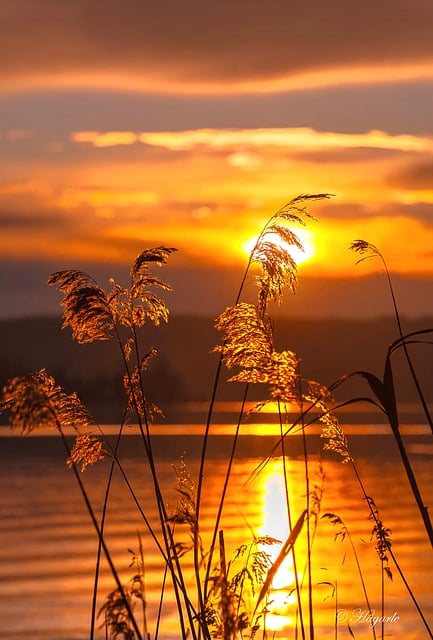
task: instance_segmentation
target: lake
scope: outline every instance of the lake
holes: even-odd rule
[[[97,540],[71,469],[67,468],[60,438],[53,434],[27,437],[10,437],[9,431],[1,427],[0,448],[1,467],[0,524],[0,638],[7,640],[87,640]],[[429,624],[433,626],[433,554],[392,440],[384,426],[358,425],[345,429],[368,495],[373,497],[385,526],[391,529],[392,548]],[[251,542],[253,536],[268,535],[283,541],[288,532],[285,504],[283,465],[278,450],[256,478],[250,475],[278,438],[274,428],[263,424],[249,427],[240,443],[222,519],[227,560],[231,560],[237,547]],[[349,537],[334,539],[339,528],[327,519],[319,519],[312,549],[313,561],[314,624],[317,638],[351,638],[348,623],[356,639],[373,638],[355,558]],[[319,513],[334,512],[345,522],[361,565],[372,608],[378,616],[381,610],[381,564],[371,538],[373,524],[352,467],[326,455],[322,460],[322,473],[318,462],[319,437],[317,432],[308,435],[310,488],[324,486]],[[143,536],[146,573],[146,595],[149,629],[152,639],[164,565],[133,505],[120,474],[116,472],[111,493],[105,538],[124,582],[131,578],[130,549],[137,551],[137,529]],[[195,425],[161,426],[155,441],[158,468],[167,506],[174,510],[177,500],[175,467],[183,456],[192,479],[197,475],[201,428]],[[206,464],[201,526],[204,545],[209,541],[224,477],[233,428],[226,424],[215,427]],[[392,579],[385,579],[385,637],[418,640],[429,636],[391,560]],[[289,560],[276,575],[267,615],[268,638],[295,638],[296,609],[290,594],[294,583],[293,563]],[[149,475],[138,436],[126,435],[120,457],[148,518],[157,517]],[[431,438],[422,427],[413,425],[405,428],[409,450],[426,506],[433,503]],[[294,519],[305,507],[305,464],[302,458],[302,439],[288,436],[286,468]],[[81,476],[98,514],[101,508],[110,461],[106,460],[85,471]],[[170,602],[165,608],[159,637],[163,640],[179,639],[177,610]],[[104,563],[99,590],[99,608],[114,585],[113,578]],[[187,554],[183,560],[186,575],[193,579],[191,559]],[[296,569],[302,581],[305,568],[301,559]],[[302,559],[304,538],[296,543]],[[106,638],[104,629],[98,629],[97,638]],[[276,557],[279,546],[267,549]],[[375,625],[377,638],[381,638],[380,624]],[[337,636],[333,628],[337,610]],[[179,532],[184,541],[188,534]]]

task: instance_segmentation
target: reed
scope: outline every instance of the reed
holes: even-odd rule
[[[343,407],[366,401],[386,415],[428,537],[433,546],[433,529],[400,430],[391,356],[402,348],[428,423],[433,425],[410,354],[410,345],[424,343],[432,328],[405,335],[390,275],[380,250],[364,241],[357,241],[350,247],[364,257],[379,257],[385,269],[399,335],[387,351],[383,379],[370,372],[358,371],[344,375],[329,386],[303,378],[301,362],[294,350],[277,350],[270,305],[282,303],[286,291],[295,292],[298,272],[290,249],[303,247],[293,228],[314,220],[307,209],[313,203],[328,198],[329,194],[299,195],[276,212],[264,226],[249,257],[234,304],[221,313],[214,324],[222,339],[214,351],[219,354],[203,431],[197,478],[192,477],[184,460],[173,467],[178,501],[171,510],[161,479],[154,447],[154,425],[162,413],[146,395],[147,368],[158,353],[147,341],[146,327],[168,322],[170,312],[162,297],[171,287],[153,271],[165,265],[176,249],[163,246],[144,250],[132,264],[128,287],[112,281],[106,291],[87,274],[76,270],[58,271],[47,282],[62,292],[63,323],[78,343],[115,340],[124,369],[124,413],[114,445],[94,422],[76,395],[65,393],[44,370],[8,381],[3,391],[1,410],[9,413],[11,427],[24,435],[44,425],[57,430],[66,448],[68,460],[96,533],[96,567],[88,638],[98,638],[97,621],[100,570],[103,557],[110,567],[115,587],[98,610],[105,638],[132,640],[156,640],[163,637],[164,606],[173,599],[177,608],[178,638],[198,640],[248,640],[269,638],[268,624],[275,579],[282,565],[290,558],[294,568],[294,586],[287,590],[286,598],[294,597],[295,621],[286,633],[303,640],[320,637],[316,629],[317,588],[327,583],[335,600],[334,637],[338,638],[337,609],[342,597],[337,582],[315,580],[316,543],[325,521],[340,527],[335,538],[349,539],[368,613],[374,609],[354,539],[342,519],[330,511],[320,516],[326,476],[319,459],[319,482],[314,482],[307,437],[312,424],[321,423],[324,454],[330,451],[351,467],[365,503],[380,564],[381,597],[379,605],[384,620],[386,608],[386,580],[392,577],[390,558],[420,616],[422,630],[433,638],[428,622],[393,549],[390,532],[379,516],[379,509],[365,487],[337,413]],[[224,526],[224,509],[236,462],[238,442],[245,422],[272,403],[275,407],[280,436],[274,446],[251,470],[250,482],[260,476],[273,457],[281,458],[284,489],[281,517],[287,522],[288,533],[285,541],[251,531],[247,522],[244,533],[251,539],[233,552],[228,549]],[[206,489],[209,439],[214,429],[215,404],[224,368],[230,371],[229,384],[241,384],[239,415],[233,427],[231,445],[210,535],[203,535],[202,514]],[[114,472],[118,472],[139,516],[146,536],[137,531],[138,550],[131,553],[132,578],[123,583],[105,535]],[[153,521],[143,509],[119,451],[126,423],[132,421],[138,433],[157,516]],[[292,498],[287,450],[291,434],[302,435],[304,470],[302,506]],[[150,620],[146,592],[146,556],[149,543],[161,558],[161,586],[157,616]],[[101,514],[91,501],[81,471],[110,457]],[[336,401],[333,394],[355,376],[367,381],[372,395]],[[251,387],[263,388],[263,397],[249,413],[246,408]],[[250,280],[256,284],[256,301],[245,301],[245,289]],[[289,408],[297,405],[298,417],[289,420]],[[72,448],[66,434],[70,428],[76,433]],[[370,634],[376,640],[380,633],[374,626]],[[381,638],[387,633],[382,621]]]

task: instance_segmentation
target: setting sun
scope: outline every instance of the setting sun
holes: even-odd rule
[[[287,249],[297,265],[304,263],[312,259],[316,252],[313,233],[307,229],[302,228],[294,230],[295,233],[303,247],[303,251],[296,246],[287,244],[277,233],[270,233],[266,235],[266,240],[276,245]],[[242,244],[242,250],[249,256],[254,248],[258,238],[258,236],[254,236]]]

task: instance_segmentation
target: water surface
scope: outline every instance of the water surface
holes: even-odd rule
[[[59,438],[53,437],[1,438],[0,555],[0,638],[7,640],[86,640],[89,636],[90,607],[97,539],[71,470],[65,466],[65,455]],[[352,433],[357,453],[357,466],[368,494],[373,496],[384,524],[392,530],[393,550],[429,622],[433,624],[432,554],[400,463],[389,437],[382,431],[365,433],[357,427]],[[281,540],[287,535],[283,465],[278,452],[255,480],[250,477],[260,458],[268,452],[277,436],[262,437],[263,430],[243,438],[234,468],[222,520],[228,561],[238,546],[251,541],[251,535],[270,535]],[[338,609],[338,638],[349,638],[348,621],[356,638],[373,638],[362,587],[349,537],[335,539],[338,527],[320,518],[313,544],[314,621],[318,638],[334,638],[334,619]],[[324,459],[322,474],[316,454],[318,440],[311,437],[308,470],[311,489],[324,487],[319,513],[334,512],[345,522],[362,566],[372,608],[380,615],[381,564],[371,539],[372,521],[352,468],[331,458]],[[120,474],[115,473],[105,537],[124,582],[131,577],[129,549],[137,550],[137,529],[144,538],[149,628],[152,637],[164,566],[126,490]],[[168,508],[175,508],[177,498],[174,466],[183,454],[192,478],[197,475],[199,443],[196,427],[189,429],[184,425],[180,431],[166,430],[157,442],[158,468]],[[386,638],[420,639],[429,637],[391,560],[392,580],[385,580],[385,611],[390,620],[385,628]],[[211,533],[225,473],[230,442],[230,427],[212,440],[206,471],[201,524],[205,547]],[[296,608],[287,594],[293,587],[293,566],[289,562],[277,576],[267,626],[275,630],[275,638],[292,638]],[[126,470],[148,518],[155,519],[156,513],[150,478],[138,437],[129,436],[121,453]],[[294,445],[286,468],[294,520],[305,507],[305,465],[299,454],[299,442]],[[426,504],[432,504],[431,455],[425,440],[417,435],[410,443],[412,458]],[[98,514],[101,507],[110,462],[106,460],[81,475]],[[176,609],[170,603],[164,610],[161,640],[179,639]],[[99,592],[99,607],[114,585],[112,577],[104,563]],[[194,578],[189,555],[183,560],[187,576]],[[305,538],[297,543],[300,560],[305,553]],[[302,580],[304,566],[301,560],[297,568]],[[101,628],[96,637],[103,639],[106,633]],[[284,587],[283,597],[279,595],[278,587]]]

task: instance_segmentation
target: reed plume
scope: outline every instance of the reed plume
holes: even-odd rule
[[[248,303],[240,303],[228,308],[216,320],[216,328],[223,333],[223,343],[215,347],[214,351],[221,353],[223,362],[229,370],[236,366],[241,370],[229,379],[230,382],[241,382],[251,384],[260,383],[268,385],[271,400],[289,401],[294,399],[298,360],[295,353],[291,351],[275,351],[273,344],[273,333],[270,321],[267,316],[263,317],[256,306]]]
[[[57,384],[52,376],[48,375],[44,368],[37,372],[12,378],[5,385],[1,402],[1,412],[8,411],[10,427],[24,435],[42,427],[47,427],[51,429],[66,428],[72,427],[76,431],[94,425],[92,418],[75,393],[68,394]]]
[[[157,327],[162,321],[168,321],[168,308],[162,299],[153,292],[153,289],[167,291],[171,289],[168,284],[151,274],[149,267],[155,265],[160,266],[166,263],[168,258],[176,249],[162,246],[142,251],[133,264],[130,271],[130,288],[119,286],[114,279],[110,279],[111,291],[106,293],[88,274],[78,270],[68,270],[55,272],[48,279],[48,285],[57,287],[64,296],[61,302],[63,309],[63,328],[71,327],[73,338],[80,343],[86,343],[98,340],[108,340],[112,338],[115,326],[124,326],[132,330],[136,327],[143,327],[148,320]]]
[[[8,412],[10,427],[24,435],[45,427],[63,432],[71,427],[76,434],[75,442],[67,460],[69,466],[81,463],[82,472],[89,466],[107,457],[102,440],[88,432],[82,433],[82,429],[87,430],[91,427],[95,427],[95,423],[88,412],[75,393],[67,394],[43,368],[35,373],[13,378],[5,385],[0,406],[0,412]]]

